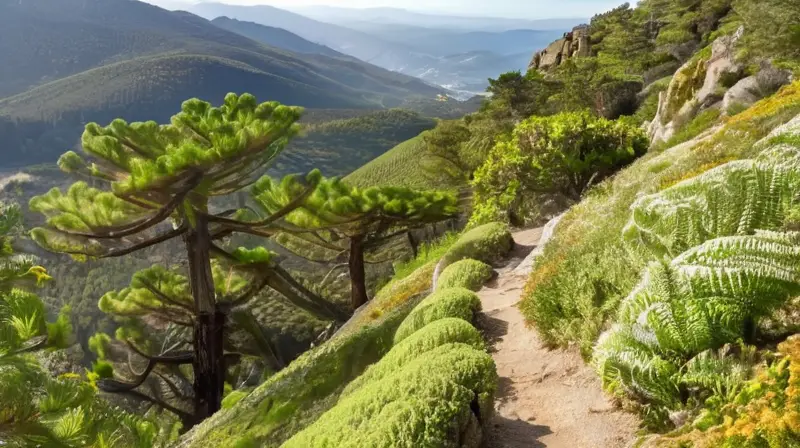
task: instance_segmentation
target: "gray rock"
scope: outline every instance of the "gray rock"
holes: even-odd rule
[[[781,87],[790,83],[792,79],[792,73],[787,70],[781,70],[775,67],[770,62],[765,62],[762,66],[760,71],[756,75],[745,78],[739,81],[727,91],[723,99],[722,110],[728,113],[731,107],[737,104],[745,106],[749,106],[760,100],[777,92]]]
[[[737,104],[740,104],[744,106],[750,106],[760,99],[760,97],[757,93],[759,84],[756,76],[750,76],[739,81],[725,93],[722,105],[722,110],[728,113],[731,107]]]

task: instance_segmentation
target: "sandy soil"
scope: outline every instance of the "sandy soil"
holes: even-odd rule
[[[634,440],[638,423],[636,417],[615,408],[602,391],[600,381],[592,369],[585,364],[577,352],[550,350],[544,347],[533,329],[526,328],[523,316],[516,306],[520,298],[529,268],[515,270],[527,255],[537,246],[543,229],[533,229],[514,233],[516,247],[510,263],[499,270],[498,278],[479,292],[483,306],[482,327],[489,341],[500,379],[495,406],[497,411],[486,439],[488,448],[533,448],[544,447],[567,448],[613,448],[624,447]]]

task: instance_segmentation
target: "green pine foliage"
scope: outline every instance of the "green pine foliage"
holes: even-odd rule
[[[40,284],[49,278],[43,268],[34,265],[35,258],[13,254],[12,239],[20,231],[21,217],[18,207],[1,205],[0,210],[0,241],[2,245],[2,271],[0,275],[0,439],[9,447],[39,446],[44,447],[164,447],[175,435],[167,430],[162,431],[156,423],[156,415],[134,416],[110,405],[97,396],[95,386],[89,382],[98,377],[92,373],[87,374],[89,381],[79,375],[71,374],[53,378],[43,370],[32,354],[35,350],[64,348],[70,345],[72,337],[69,306],[62,309],[55,322],[47,323],[45,308],[37,296],[24,288]],[[160,421],[168,427],[168,419]]]
[[[424,299],[409,315],[398,328],[394,338],[396,345],[431,323],[444,318],[459,318],[468,322],[473,322],[481,307],[480,301],[475,293],[463,287],[455,287],[446,289],[440,289]]]
[[[444,269],[438,279],[436,286],[437,290],[458,287],[462,287],[474,291],[478,291],[487,281],[493,277],[494,271],[492,267],[480,261],[468,259],[456,262]]]

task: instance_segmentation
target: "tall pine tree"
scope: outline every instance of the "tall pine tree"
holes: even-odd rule
[[[286,221],[290,225],[279,241],[299,239],[333,253],[338,258],[347,257],[351,286],[351,305],[354,310],[368,302],[365,267],[365,252],[378,247],[387,241],[408,233],[409,230],[455,217],[458,213],[456,197],[450,193],[438,191],[421,191],[399,187],[372,187],[364,190],[348,186],[339,178],[321,180],[317,189],[303,200],[299,207],[287,214]],[[292,196],[286,195],[283,182],[278,183],[265,176],[253,188],[253,199],[267,215],[278,213],[293,201]]]
[[[192,352],[155,358],[161,364],[191,364],[193,372],[194,424],[220,410],[226,369],[223,346],[228,307],[219,300],[212,270],[212,258],[243,261],[251,255],[230,253],[219,242],[237,232],[270,237],[282,219],[314,191],[320,176],[316,173],[284,183],[284,194],[291,197],[283,207],[261,220],[245,222],[230,218],[234,210],[212,211],[210,199],[235,193],[257,180],[299,129],[297,122],[303,109],[272,102],[260,103],[250,94],[239,95],[230,93],[219,108],[195,98],[184,102],[181,112],[171,118],[171,124],[161,125],[154,122],[128,123],[119,119],[104,127],[94,123],[88,124],[82,138],[82,147],[89,160],[70,150],[59,159],[61,170],[88,178],[92,184],[77,182],[65,192],[55,189],[31,200],[30,207],[48,217],[46,225],[31,232],[35,242],[52,251],[70,254],[79,258],[102,258],[123,256],[171,240],[182,238],[188,264],[188,285],[193,303],[165,306],[172,312],[188,306],[191,312],[180,318],[192,326]],[[238,301],[243,302],[269,283],[259,272],[251,272],[250,285]],[[340,318],[323,300],[313,296],[304,298],[314,309],[327,311],[330,318]]]

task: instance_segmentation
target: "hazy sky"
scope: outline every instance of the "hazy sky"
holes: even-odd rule
[[[258,4],[266,4],[278,7],[322,5],[359,8],[387,6],[419,11],[445,13],[453,15],[476,15],[518,18],[538,18],[589,17],[596,13],[602,12],[622,4],[626,0],[465,0],[216,0],[224,3],[253,5]],[[145,0],[151,3],[196,3],[196,0]]]

